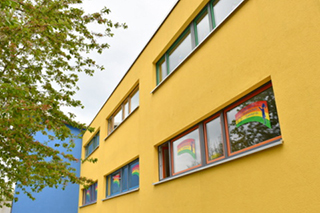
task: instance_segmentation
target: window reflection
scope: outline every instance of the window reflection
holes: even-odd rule
[[[218,118],[216,118],[206,124],[206,141],[207,145],[208,157],[207,155],[209,161],[213,160],[220,157],[224,155],[223,150],[223,143],[221,127],[221,121],[219,116]]]
[[[227,112],[228,130],[231,152],[235,152],[260,143],[276,137],[281,135],[277,112],[276,108],[275,99],[272,88],[269,88],[246,101],[238,105],[232,109]]]
[[[238,4],[244,0],[220,0],[214,7],[214,12],[215,22],[216,26],[220,24],[238,5],[240,5]]]
[[[118,125],[119,127],[120,122],[121,124],[122,118],[122,107],[116,114],[114,117],[113,129],[115,129]]]
[[[174,173],[176,173],[188,170],[192,168],[196,167],[201,164],[201,153],[200,149],[199,130],[197,129],[193,131],[176,140],[172,143],[173,147],[174,170]]]
[[[132,96],[131,101],[131,112],[139,106],[139,90]]]
[[[197,44],[201,43],[204,38],[209,34],[210,30],[209,16],[207,12],[204,12],[202,16],[201,15],[196,23],[197,31]]]
[[[187,31],[186,33],[175,46],[169,53],[169,70],[170,72],[191,52],[192,48],[192,44],[190,31]]]

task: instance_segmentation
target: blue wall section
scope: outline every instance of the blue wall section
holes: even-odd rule
[[[78,212],[78,203],[79,185],[69,183],[63,191],[60,186],[58,189],[46,187],[39,193],[32,193],[36,200],[32,200],[26,195],[21,192],[19,195],[14,195],[19,198],[18,202],[14,202],[12,208],[12,213],[74,213]],[[77,158],[81,159],[81,148],[82,142],[81,138],[74,138],[75,143],[75,147],[70,154]],[[80,161],[78,162],[73,162],[71,165],[77,170],[76,173],[80,177]],[[35,137],[37,141],[43,142],[48,138],[42,134],[38,134]],[[81,131],[68,125],[74,135],[78,135]],[[50,146],[55,144],[53,142],[49,142]],[[57,150],[65,151],[62,147]],[[19,189],[15,190],[18,191]]]

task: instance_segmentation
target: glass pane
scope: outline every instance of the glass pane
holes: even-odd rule
[[[139,179],[140,173],[139,166],[139,162],[135,162],[135,163],[130,164],[130,189],[135,188],[139,186]]]
[[[179,42],[175,45],[174,49],[169,52],[169,72],[170,72],[192,51],[192,44],[190,31],[189,31],[181,38],[179,38]]]
[[[169,155],[169,150],[168,143],[165,144],[159,147],[159,167],[160,179],[162,179],[170,176],[170,172]]]
[[[122,179],[122,192],[124,192],[128,190],[128,166],[126,166],[123,168]]]
[[[112,175],[111,176],[111,195],[113,195],[119,193],[121,188],[120,189],[121,174],[122,173],[118,172]]]
[[[124,105],[124,118],[126,118],[129,114],[129,102],[126,102]]]
[[[233,9],[235,9],[238,4],[244,0],[220,0],[214,7],[214,12],[215,22],[216,26],[220,24],[230,13]]]
[[[120,109],[114,117],[113,129],[115,129],[118,125],[119,127],[119,125],[122,121],[122,109]]]
[[[88,145],[88,154],[92,153],[93,149],[93,147],[92,140]]]
[[[228,126],[228,130],[231,149],[231,152],[239,151],[240,150],[252,146],[281,135],[276,106],[274,95],[272,88],[270,88],[257,95],[247,101],[244,102],[227,112]]]
[[[167,75],[166,62],[164,59],[163,60],[159,62],[158,69],[159,75],[159,79],[158,83],[162,81]]]
[[[91,192],[90,188],[91,190],[90,186],[89,188],[85,190],[85,204],[92,202],[91,201]]]
[[[199,130],[197,129],[193,131],[173,142],[173,151],[174,173],[176,173],[193,168],[201,164],[200,142],[199,141]]]
[[[131,98],[131,112],[139,106],[139,89]]]
[[[207,12],[206,12],[198,19],[197,24],[197,32],[198,44],[209,34],[210,30],[209,16]]]
[[[221,126],[221,121],[219,116],[218,118],[216,118],[206,124],[206,128],[207,146],[208,154],[207,158],[209,161],[217,158],[223,156],[223,144]]]
[[[96,201],[97,199],[97,194],[98,190],[97,186],[98,188],[97,183],[95,183],[93,189],[94,187],[93,191],[94,190],[93,196],[94,194],[92,201]]]

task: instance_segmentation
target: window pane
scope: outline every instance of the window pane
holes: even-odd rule
[[[124,118],[126,118],[129,114],[129,102],[126,102],[124,105]]]
[[[173,142],[173,153],[174,173],[176,173],[190,169],[197,166],[201,164],[201,158],[199,136],[199,130],[197,129],[193,131]]]
[[[123,168],[122,179],[122,192],[124,192],[128,190],[128,166],[126,166]]]
[[[113,129],[115,129],[118,125],[119,127],[119,125],[122,121],[122,109],[120,109],[114,117]]]
[[[240,104],[227,112],[228,127],[228,131],[230,143],[231,151],[232,152],[238,151],[243,149],[260,143],[273,138],[281,135],[277,112],[276,107],[274,94],[272,88],[266,90],[246,101]]]
[[[122,173],[118,172],[112,175],[111,176],[111,195],[117,194],[119,193],[121,188],[120,189],[121,174]]]
[[[89,188],[85,190],[85,204],[92,202],[91,201],[91,191],[90,186]]]
[[[207,12],[205,12],[197,21],[197,40],[198,44],[209,34],[210,30],[209,16]]]
[[[169,52],[169,72],[170,72],[192,51],[192,44],[190,31],[189,31],[181,38],[179,38],[179,42],[175,45],[174,49]]]
[[[159,167],[160,179],[162,179],[170,176],[170,171],[169,150],[169,146],[168,148],[169,143],[167,143],[159,147]]]
[[[158,65],[158,74],[159,76],[158,83],[162,81],[167,75],[167,72],[166,63],[165,59],[164,59],[160,61]]]
[[[139,186],[139,179],[140,173],[139,166],[139,162],[135,162],[135,163],[130,164],[130,189],[135,188]]]
[[[88,154],[92,153],[93,149],[93,147],[92,140],[88,145]]]
[[[217,158],[223,156],[223,144],[221,126],[221,121],[219,116],[218,118],[216,118],[206,124],[206,134],[208,155],[207,158],[209,161]]]
[[[92,188],[93,188],[93,192],[94,190],[93,195],[92,201],[96,201],[97,199],[97,194],[98,188],[97,187],[97,183],[95,183]]]
[[[139,89],[131,98],[131,112],[139,106]]]
[[[233,9],[235,9],[238,4],[244,0],[220,0],[214,7],[214,12],[215,22],[216,26],[220,24],[230,13]]]

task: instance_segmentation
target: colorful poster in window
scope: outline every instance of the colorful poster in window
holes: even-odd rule
[[[138,164],[133,167],[132,168],[132,175],[135,176],[133,175],[139,176],[139,164]]]
[[[195,147],[195,140],[193,139],[187,139],[183,141],[177,146],[178,151],[178,155],[180,155],[186,153],[190,154],[194,159],[196,158]]]
[[[267,101],[258,101],[248,105],[243,108],[235,115],[236,121],[236,127],[238,127],[246,123],[252,122],[254,121],[259,122],[263,124],[269,128],[271,128],[270,120],[269,116],[269,112],[268,108]]]
[[[114,175],[113,178],[113,184],[117,184],[115,185],[120,186],[120,174],[116,174],[118,175]]]

